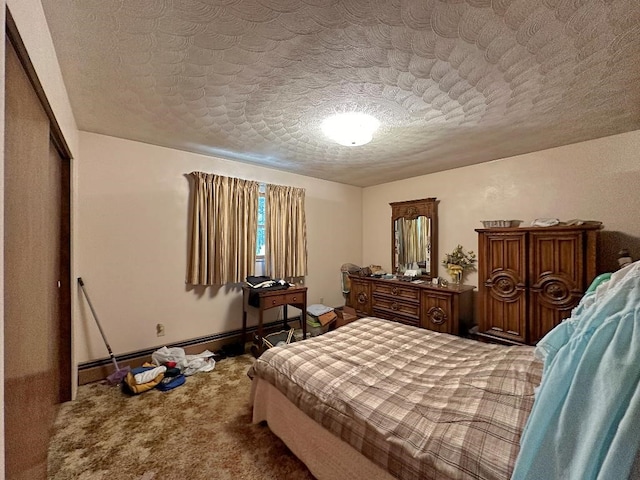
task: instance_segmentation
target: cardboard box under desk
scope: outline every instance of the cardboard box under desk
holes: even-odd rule
[[[357,319],[357,317],[355,309],[351,307],[346,306],[341,309],[336,310],[337,318],[333,328],[337,328],[341,326],[345,325]]]
[[[332,309],[332,311],[326,313],[318,316],[317,319],[323,327],[324,326],[325,326],[336,319],[337,317],[336,313]]]

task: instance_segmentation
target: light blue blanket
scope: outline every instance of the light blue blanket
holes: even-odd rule
[[[640,441],[640,262],[636,262],[611,275],[611,279],[586,295],[573,312],[571,318],[561,323],[539,342],[536,352],[544,361],[543,380],[537,392],[535,402],[521,439],[521,448],[514,470],[512,480],[590,480],[620,480],[628,478]]]

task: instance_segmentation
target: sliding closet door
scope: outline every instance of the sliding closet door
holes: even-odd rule
[[[10,41],[6,41],[5,132],[5,183],[4,268],[5,332],[4,356],[5,366],[5,476],[9,479],[46,479],[47,454],[50,428],[55,417],[56,405],[68,396],[70,368],[69,258],[68,183],[69,170],[52,145],[50,134],[50,121]]]

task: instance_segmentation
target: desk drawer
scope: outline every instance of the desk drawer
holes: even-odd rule
[[[278,306],[287,304],[286,295],[282,294],[280,295],[276,295],[263,297],[262,300],[263,304],[263,308],[265,309]]]
[[[285,298],[285,303],[294,305],[297,304],[301,304],[303,303],[305,299],[306,293],[302,292],[303,293],[297,292],[299,293],[288,293]]]
[[[305,294],[304,292],[288,293],[283,292],[276,295],[270,295],[263,297],[263,308],[269,308],[283,305],[292,304],[301,304],[304,302]]]

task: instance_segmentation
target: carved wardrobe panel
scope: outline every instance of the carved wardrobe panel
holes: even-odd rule
[[[351,285],[348,302],[348,306],[353,307],[358,315],[363,316],[369,316],[372,314],[371,297],[371,284],[363,277],[350,276],[350,281]]]
[[[564,319],[570,316],[571,310],[576,306],[596,274],[596,244],[598,231],[602,225],[592,223],[580,226],[479,229],[478,262],[479,281],[478,316],[479,336],[508,343],[535,345],[543,336]]]

